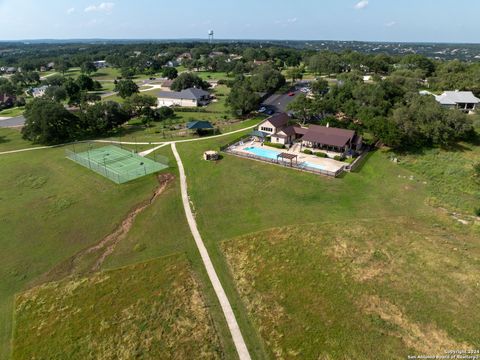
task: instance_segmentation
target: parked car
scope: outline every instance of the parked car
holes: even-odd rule
[[[288,92],[288,96],[292,97],[296,95],[295,94],[294,92],[290,92],[289,94]]]
[[[263,106],[258,110],[259,113],[263,113],[267,111],[267,108]]]

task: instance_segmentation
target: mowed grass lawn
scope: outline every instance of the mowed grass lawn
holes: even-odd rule
[[[68,279],[43,285],[20,294],[16,299],[15,326],[13,345],[13,359],[83,359],[190,359],[222,359],[222,349],[198,283],[186,258],[176,255],[97,274],[87,278]]]
[[[415,173],[390,161],[388,151],[374,152],[360,171],[338,179],[328,178],[227,155],[218,164],[201,161],[203,150],[216,149],[230,140],[223,138],[199,143],[179,144],[178,148],[186,169],[190,196],[196,210],[196,219],[249,343],[258,357],[309,358],[404,358],[407,353],[428,353],[438,345],[443,349],[480,345],[480,319],[474,308],[479,299],[476,292],[478,276],[480,233],[479,225],[463,225],[431,205],[429,198],[431,184]]]
[[[22,149],[36,147],[41,145],[35,145],[28,141],[22,139],[20,129],[16,128],[0,128],[0,152],[2,152]]]
[[[0,296],[0,358],[6,358],[9,351],[9,345],[14,294],[22,290],[28,285],[35,283],[36,278],[80,250],[98,241],[111,232],[135,205],[150,198],[158,183],[153,175],[119,186],[65,158],[63,148],[55,148],[0,156],[0,199],[2,203],[0,210]]]

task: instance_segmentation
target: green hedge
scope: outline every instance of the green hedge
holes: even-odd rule
[[[335,159],[333,160],[342,161],[345,159],[343,155],[337,155],[333,158]]]
[[[326,158],[328,157],[327,154],[326,154],[322,152],[318,152],[314,154],[317,155],[315,156],[322,158]]]
[[[310,155],[314,152],[310,151],[312,150],[307,149],[303,150],[303,153],[309,155]]]
[[[264,142],[264,145],[280,149],[284,149],[285,147],[285,145],[276,143],[268,142]]]

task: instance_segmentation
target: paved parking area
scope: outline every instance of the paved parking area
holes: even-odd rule
[[[21,127],[23,126],[25,122],[25,118],[22,116],[17,116],[19,117],[5,118],[1,118],[0,116],[0,128],[15,127]]]

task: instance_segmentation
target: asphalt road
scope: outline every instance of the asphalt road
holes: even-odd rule
[[[25,122],[25,118],[22,116],[17,116],[19,117],[14,117],[7,119],[0,119],[0,128],[15,127],[19,127],[23,126]]]
[[[270,107],[276,112],[282,113],[283,112],[287,112],[286,108],[288,104],[294,100],[298,94],[301,94],[301,91],[297,90],[293,91],[292,92],[296,95],[292,96],[289,96],[287,92],[287,94],[274,94],[272,95],[262,102],[262,104]]]

